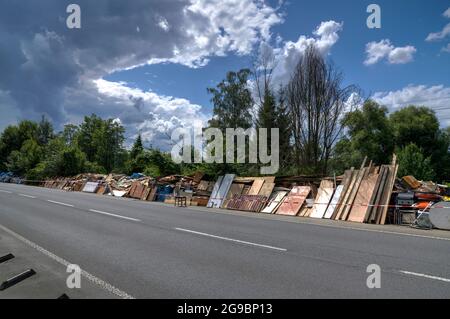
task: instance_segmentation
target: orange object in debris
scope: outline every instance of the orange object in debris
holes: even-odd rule
[[[430,201],[439,201],[441,200],[441,196],[437,194],[427,193],[417,193],[416,191],[415,195],[419,200]]]
[[[418,210],[423,210],[427,208],[429,206],[430,202],[419,202],[415,204],[414,207],[420,209]]]

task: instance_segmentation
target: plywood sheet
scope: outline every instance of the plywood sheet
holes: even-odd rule
[[[263,178],[265,181],[265,183],[275,183],[275,176],[268,176]]]
[[[338,203],[340,199],[342,192],[344,188],[344,185],[338,185],[334,193],[333,197],[325,213],[323,218],[330,219],[334,213],[338,206]]]
[[[344,208],[343,214],[341,216],[341,220],[347,220],[350,212],[353,206],[356,196],[361,185],[363,179],[366,175],[368,172],[369,168],[362,168],[357,174],[353,184],[349,190],[350,192],[348,199],[345,204],[347,205]]]
[[[315,200],[315,202],[311,212],[310,217],[315,218],[323,218],[334,193],[334,188],[327,188],[329,187],[324,188],[320,187],[319,190]]]
[[[344,178],[342,184],[344,186],[337,206],[333,214],[332,219],[337,220],[339,220],[344,209],[346,201],[348,197],[350,190],[351,185],[355,174],[355,170],[352,168],[351,170],[347,170],[344,175]]]
[[[261,211],[262,213],[273,214],[282,202],[285,197],[288,193],[287,191],[278,191],[273,193],[270,200],[269,199],[269,204]]]
[[[275,183],[271,183],[265,182],[262,187],[258,194],[263,196],[270,197],[272,193],[275,186]]]
[[[258,195],[265,182],[265,180],[263,179],[255,179],[249,192],[248,195]]]
[[[381,201],[381,205],[383,205],[383,208],[380,220],[379,219],[379,224],[384,225],[386,221],[388,209],[389,209],[388,206],[390,203],[391,198],[395,181],[398,171],[399,166],[396,162],[396,156],[394,155],[393,165],[390,166],[390,178],[385,188],[385,195]]]
[[[234,182],[231,186],[229,191],[226,197],[221,206],[222,208],[227,206],[228,202],[235,196],[233,195],[241,195],[243,190],[244,186],[243,184],[236,184]]]
[[[370,200],[372,199],[375,188],[379,175],[377,174],[371,174],[362,181],[347,220],[353,222],[363,223],[365,219],[367,212],[369,208]]]
[[[277,210],[276,214],[293,216],[297,216],[307,197],[311,191],[311,187],[307,186],[295,186],[285,198]]]

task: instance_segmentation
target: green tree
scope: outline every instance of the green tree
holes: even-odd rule
[[[89,117],[85,117],[84,121],[80,126],[79,131],[77,134],[77,142],[80,148],[86,155],[87,160],[92,163],[95,163],[104,168],[106,172],[111,172],[115,169],[123,167],[125,156],[123,146],[125,130],[121,124],[111,119],[103,120],[94,114]]]
[[[66,124],[68,125],[65,125],[63,130],[61,133],[62,138],[63,138],[66,145],[73,145],[77,143],[77,138],[80,131],[80,128],[76,125],[70,124]]]
[[[37,140],[40,145],[46,145],[54,136],[54,131],[52,123],[44,116],[42,116],[41,120],[38,125],[37,130]]]
[[[100,134],[98,133],[102,128],[103,124],[103,120],[95,114],[90,115],[92,116],[85,116],[83,123],[79,126],[79,133],[77,136],[77,142],[81,149],[86,155],[88,161],[93,162],[96,160],[97,151],[97,147],[99,143],[98,139]]]
[[[41,146],[33,139],[29,139],[24,142],[20,150],[20,151],[15,150],[10,153],[6,166],[8,170],[18,175],[24,175],[30,170],[34,168],[41,160],[43,156],[43,150]]]
[[[445,132],[440,129],[440,124],[433,110],[426,107],[409,106],[393,113],[390,117],[390,125],[392,129],[397,147],[403,148],[413,143],[422,149],[424,155],[431,158],[431,165],[436,173],[436,177],[440,180],[450,178],[447,174],[450,165],[446,159],[448,159],[449,141]]]
[[[0,169],[4,171],[7,167],[8,158],[13,151],[19,151],[22,147],[25,141],[30,140],[37,140],[38,125],[34,122],[30,121],[22,121],[16,126],[8,126],[3,132],[0,138]]]
[[[123,145],[125,129],[119,123],[110,119],[103,122],[99,129],[94,132],[93,139],[93,143],[96,147],[95,162],[104,168],[108,173],[113,171],[117,167],[122,166],[123,162]]]
[[[364,103],[362,109],[347,113],[344,117],[342,122],[346,130],[346,137],[337,143],[335,154],[338,158],[342,156],[342,162],[346,167],[359,165],[366,156],[377,164],[384,164],[389,162],[395,148],[394,139],[387,115],[388,111],[387,108],[381,106],[372,100],[369,100]]]
[[[426,107],[408,106],[397,111],[390,115],[390,121],[393,131],[396,145],[400,147],[404,147],[412,143],[423,149],[427,153],[431,155],[436,145],[440,130],[440,124],[433,110]]]
[[[275,97],[267,86],[264,93],[263,101],[258,110],[256,122],[256,128],[264,128],[268,129],[268,146],[270,147],[271,143],[271,139],[270,128],[277,128],[277,109]]]
[[[143,153],[144,149],[143,145],[142,140],[141,134],[139,134],[135,142],[134,143],[132,148],[130,154],[131,159],[135,159],[139,154]]]
[[[207,88],[208,93],[212,95],[211,101],[214,105],[213,112],[213,117],[209,122],[209,126],[222,129],[223,131],[227,128],[241,128],[246,129],[252,127],[252,117],[250,112],[253,106],[253,101],[251,93],[247,85],[250,73],[250,69],[243,69],[237,72],[228,72],[225,79],[214,88]]]
[[[429,181],[434,180],[435,176],[430,156],[426,157],[424,154],[423,150],[416,145],[412,143],[401,149],[398,153],[398,157],[399,169],[398,176],[403,176],[412,175],[421,180]]]

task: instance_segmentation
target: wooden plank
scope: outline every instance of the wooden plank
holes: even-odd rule
[[[228,202],[235,196],[233,195],[241,195],[243,190],[244,186],[243,184],[239,184],[233,183],[231,186],[229,191],[224,201],[223,202],[221,207],[223,208],[227,207]]]
[[[266,176],[268,177],[263,177],[263,178],[266,184],[267,183],[275,183],[275,176]]]
[[[354,204],[351,210],[347,220],[353,222],[363,223],[365,219],[369,206],[368,206],[373,194],[375,190],[375,186],[377,182],[378,178],[378,174],[372,174],[364,178],[362,181],[357,194],[355,198]]]
[[[249,192],[248,195],[258,195],[262,187],[265,182],[265,180],[263,179],[255,179]]]
[[[413,176],[406,176],[401,179],[412,189],[416,189],[419,188],[422,184]]]
[[[382,164],[380,171],[376,186],[371,201],[372,207],[369,207],[365,220],[365,222],[371,223],[375,222],[378,210],[379,207],[377,205],[379,204],[383,191],[385,185],[388,172],[387,166],[383,165]]]
[[[351,184],[353,178],[354,172],[354,168],[350,169],[352,170],[347,170],[344,175],[344,178],[342,182],[343,187],[341,195],[337,204],[337,206],[331,218],[331,219],[338,220],[342,211],[343,211],[343,204]]]
[[[398,171],[399,166],[396,162],[396,156],[394,155],[392,170],[392,175],[390,180],[388,184],[387,185],[387,189],[386,191],[387,195],[383,204],[385,205],[383,209],[381,219],[379,224],[384,225],[386,221],[387,213],[389,208],[388,206],[390,203],[390,201],[392,194],[393,189]]]
[[[347,220],[350,212],[353,207],[354,202],[364,176],[366,175],[369,168],[362,168],[358,173],[354,184],[349,195],[346,205],[344,209],[343,214],[341,217],[341,220]]]
[[[149,195],[147,198],[148,201],[154,201],[155,199],[158,188],[156,185],[154,186],[153,186]]]
[[[347,207],[347,204],[349,200],[352,191],[360,172],[360,170],[353,170],[351,178],[349,181],[349,184],[346,192],[340,204],[338,215],[336,217],[337,220],[342,220],[342,218]]]
[[[263,196],[270,197],[272,193],[275,186],[275,183],[271,183],[265,182],[262,187],[258,194]]]
[[[311,191],[311,187],[307,186],[295,186],[285,198],[277,210],[276,214],[293,216],[297,216],[307,197]]]

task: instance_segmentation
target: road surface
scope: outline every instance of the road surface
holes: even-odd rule
[[[203,208],[177,208],[162,204],[88,194],[0,183],[0,229],[53,259],[79,265],[84,271],[83,282],[93,278],[101,280],[100,289],[113,286],[116,290],[107,292],[113,297],[156,298],[392,298],[450,298],[450,236],[415,235],[381,231],[377,228],[366,230],[300,222],[298,218],[280,220],[275,216],[258,217],[254,214],[220,213]],[[368,276],[367,267],[373,264],[379,265],[381,270],[381,289],[369,289],[366,283]]]

